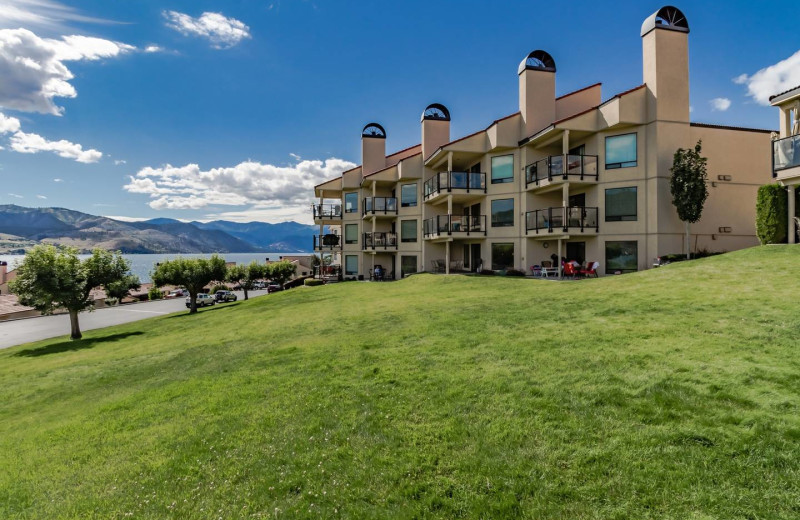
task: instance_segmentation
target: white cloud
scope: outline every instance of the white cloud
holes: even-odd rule
[[[304,160],[290,166],[278,166],[250,161],[246,161],[232,167],[215,168],[203,171],[196,163],[178,167],[169,165],[159,168],[143,167],[123,188],[129,192],[149,195],[151,199],[149,206],[154,209],[199,209],[211,206],[253,206],[248,211],[281,211],[308,217],[308,206],[313,202],[313,186],[334,177],[356,165],[334,157],[326,160]]]
[[[164,11],[163,15],[167,20],[167,26],[187,36],[198,36],[208,39],[214,48],[221,49],[229,48],[238,44],[244,39],[251,37],[248,26],[234,18],[226,17],[220,13],[204,12],[198,19],[189,15],[175,11]]]
[[[55,178],[54,177],[53,182],[60,183],[64,182],[64,180],[60,178]]]
[[[93,61],[105,58],[111,58],[135,50],[134,46],[103,39],[76,35],[64,36],[59,39],[41,38],[29,30],[21,29],[0,29],[0,76],[3,80],[0,84],[0,106],[17,110],[61,115],[63,108],[56,106],[53,100],[58,97],[73,98],[77,96],[77,90],[68,82],[75,77],[64,62],[86,60]]]
[[[2,113],[0,113],[0,134],[10,133],[18,131],[20,128],[20,123],[19,119],[10,116],[6,116]]]
[[[289,153],[289,156],[296,160],[296,161],[300,161],[302,159],[301,156],[298,155],[294,153]]]
[[[689,110],[690,113],[693,113],[694,111],[694,107],[690,105]]]
[[[84,150],[80,144],[70,142],[66,140],[50,141],[37,134],[29,133],[18,131],[10,139],[11,148],[15,151],[22,153],[34,154],[39,152],[48,151],[55,153],[62,157],[72,159],[82,163],[94,163],[98,161],[102,158],[102,153],[97,150],[93,149]]]
[[[125,222],[138,222],[143,221],[151,219],[147,217],[131,217],[123,216],[105,215],[105,217],[114,220]],[[94,206],[103,206],[105,205],[99,204],[94,204]]]
[[[122,165],[126,164],[126,160],[114,160],[114,164],[118,166],[118,165]]]
[[[9,196],[20,199],[24,198],[24,197],[18,194],[12,193],[8,193]]]
[[[147,53],[152,53],[163,52],[164,50],[163,48],[157,45],[149,45],[144,48],[144,52]]]
[[[43,195],[38,194],[37,193],[36,198],[44,200],[48,199],[47,198],[47,197]]]
[[[747,85],[748,95],[761,105],[769,106],[769,97],[793,88],[800,85],[800,50],[791,56],[777,63],[762,69],[751,75],[743,74],[733,79],[734,83]]]
[[[712,110],[719,111],[725,111],[729,109],[731,105],[731,100],[727,98],[715,98],[710,101],[711,107],[712,105]]]

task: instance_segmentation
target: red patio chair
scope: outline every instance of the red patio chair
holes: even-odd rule
[[[589,277],[593,276],[597,278],[598,276],[597,270],[599,267],[599,262],[590,262],[592,263],[587,262],[587,267],[580,270],[580,274],[584,276]]]
[[[568,262],[563,265],[563,272],[562,274],[564,278],[569,277],[575,279],[578,272],[572,263]]]

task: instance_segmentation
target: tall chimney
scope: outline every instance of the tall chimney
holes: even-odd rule
[[[362,176],[368,175],[384,168],[386,164],[386,133],[383,127],[376,123],[369,123],[362,129]]]
[[[437,148],[446,144],[450,141],[450,123],[451,119],[449,111],[444,105],[437,103],[433,103],[424,110],[421,117],[422,135],[422,150],[423,160],[428,158]]]
[[[535,50],[522,60],[518,68],[519,84],[519,108],[522,120],[524,136],[530,136],[554,122],[555,118],[555,80],[556,66],[552,57],[546,52],[542,50]]]
[[[4,284],[6,282],[7,274],[7,262],[3,261],[0,261],[0,284]]]
[[[643,79],[647,89],[647,121],[661,120],[679,122],[689,122],[689,110],[688,21],[681,11],[671,6],[664,6],[645,20],[641,29],[643,52]]]

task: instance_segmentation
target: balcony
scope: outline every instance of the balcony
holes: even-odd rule
[[[450,194],[462,195],[458,199],[471,198],[466,196],[484,195],[486,192],[486,174],[481,172],[458,172],[450,171],[436,174],[425,182],[423,186],[423,193],[425,202],[434,202]]]
[[[341,251],[341,236],[336,234],[326,234],[322,235],[313,235],[313,251]]]
[[[375,232],[373,233],[363,233],[363,250],[396,250],[398,242],[397,233],[389,232]]]
[[[783,178],[800,176],[800,135],[796,135],[777,140],[772,142],[773,150],[773,177],[779,177]]]
[[[564,182],[591,183],[596,183],[598,179],[598,155],[580,155],[566,154],[546,157],[528,165],[525,168],[526,189],[533,190],[558,185]]]
[[[446,237],[468,237],[473,236],[482,237],[486,235],[486,215],[474,215],[470,216],[452,215],[440,215],[435,217],[427,219],[423,222],[423,235],[425,239],[432,239]]]
[[[397,198],[393,197],[371,197],[363,199],[362,210],[362,218],[373,216],[385,216],[396,217],[398,210],[398,205]]]
[[[548,235],[554,233],[567,233],[596,234],[599,230],[597,207],[552,207],[526,212],[526,234]]]
[[[342,218],[342,204],[312,204],[313,214],[314,221],[340,221]]]

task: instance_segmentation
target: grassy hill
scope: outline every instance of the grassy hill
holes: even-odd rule
[[[82,342],[50,341],[0,351],[0,518],[673,518],[677,519],[800,518],[800,315],[797,304],[800,247],[759,248],[618,277],[562,283],[524,279],[419,275],[394,283],[348,283],[300,289],[201,311],[197,316],[173,315],[88,333]]]

